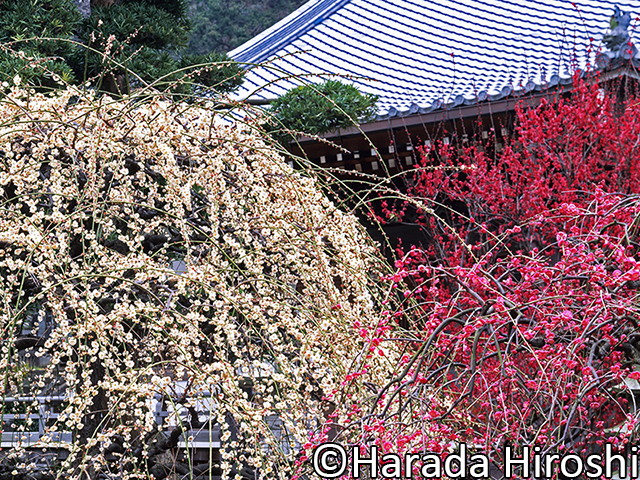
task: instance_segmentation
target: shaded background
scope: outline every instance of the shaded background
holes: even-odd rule
[[[188,8],[188,16],[194,26],[188,46],[188,52],[192,54],[204,54],[214,52],[225,53],[244,43],[286,16],[305,3],[307,0],[187,0]]]

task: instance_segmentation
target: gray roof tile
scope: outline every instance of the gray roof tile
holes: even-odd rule
[[[631,37],[640,13],[640,0],[609,1],[605,0],[486,1],[478,0],[312,0],[257,37],[229,53],[230,57],[251,66],[239,96],[270,100],[303,83],[338,77],[357,86],[361,91],[379,95],[379,118],[429,111],[440,108],[503,98],[570,82],[572,70],[594,64],[596,53],[605,50],[602,41],[615,5],[632,14]]]

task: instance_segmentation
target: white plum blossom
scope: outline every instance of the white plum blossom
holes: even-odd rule
[[[70,454],[57,478],[162,478],[171,467],[163,455],[211,422],[220,428],[222,471],[232,477],[242,468],[253,469],[265,478],[291,478],[297,450],[337,406],[330,400],[368,346],[358,329],[375,329],[380,319],[381,296],[372,279],[381,277],[382,261],[355,216],[341,211],[324,196],[315,179],[293,170],[273,146],[246,125],[222,123],[215,111],[194,105],[176,104],[157,98],[98,99],[73,88],[53,95],[36,94],[12,85],[0,98],[0,290],[2,294],[0,360],[0,397],[55,394],[67,397],[58,420],[48,426],[40,445],[46,447],[54,432],[71,432]],[[373,378],[395,363],[391,354],[369,358],[365,378]],[[173,415],[164,421],[176,438],[160,431],[152,412],[159,401]],[[42,368],[24,369],[23,352],[35,352]],[[266,419],[277,416],[286,435],[276,438]],[[365,398],[367,392],[353,391],[350,395]]]

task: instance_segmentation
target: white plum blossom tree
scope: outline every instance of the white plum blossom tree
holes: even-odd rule
[[[291,478],[298,447],[341,406],[331,399],[351,369],[360,369],[366,356],[365,380],[395,363],[392,355],[362,355],[369,347],[360,331],[378,326],[382,298],[376,282],[383,267],[374,246],[354,216],[340,211],[322,194],[314,179],[292,170],[274,148],[246,126],[228,123],[208,107],[170,103],[158,98],[97,99],[72,88],[49,96],[6,85],[0,99],[0,366],[0,398],[56,395],[64,397],[59,417],[48,423],[37,445],[19,444],[0,453],[0,478],[154,478],[158,480],[173,475],[276,478]],[[195,430],[218,429],[222,445],[219,462],[198,463],[192,459],[170,458],[170,453]],[[174,414],[162,429],[153,415],[158,403]],[[46,452],[59,448],[70,453],[65,460],[42,462]],[[33,431],[28,418],[13,430]],[[367,391],[351,390],[348,398],[365,398]],[[267,424],[275,417],[281,425],[278,435]],[[9,415],[9,402],[0,403],[0,416]],[[36,408],[27,402],[27,415]]]

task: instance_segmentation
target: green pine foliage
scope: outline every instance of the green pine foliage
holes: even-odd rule
[[[188,79],[196,84],[208,87],[218,92],[227,93],[234,91],[241,85],[244,77],[244,70],[236,64],[230,62],[226,54],[215,52],[213,53],[199,55],[187,54],[183,55],[178,65],[180,69],[184,69],[184,72]]]
[[[140,47],[149,48],[157,50],[170,49],[178,49],[186,45],[189,35],[189,23],[185,15],[184,9],[178,8],[182,2],[174,2],[179,4],[174,6],[172,2],[167,2],[167,6],[159,6],[147,1],[124,0],[111,6],[94,6],[90,17],[84,21],[80,32],[81,38],[86,39],[93,33],[104,36],[114,35],[118,42],[125,42],[128,49],[135,50]]]
[[[190,94],[194,83],[204,88],[210,87],[220,92],[227,92],[236,88],[242,80],[242,71],[223,56],[184,56],[185,50],[191,31],[191,25],[186,14],[187,6],[183,0],[123,0],[115,5],[92,8],[91,16],[83,21],[79,34],[82,41],[92,48],[81,58],[76,58],[75,66],[77,74],[82,70],[84,75],[98,83],[102,90],[120,94],[129,92],[133,88],[149,83],[162,90],[170,86],[171,92]],[[198,64],[199,68],[188,68]]]
[[[377,97],[373,95],[360,93],[354,86],[335,80],[329,80],[319,85],[304,85],[291,90],[271,103],[273,132],[280,140],[291,141],[293,137],[286,131],[291,130],[294,136],[299,132],[304,134],[319,135],[342,128],[347,128],[372,119],[377,111],[376,107]]]
[[[81,18],[73,0],[1,0],[0,5],[0,82],[11,81],[17,74],[23,80],[34,85],[50,87],[56,84],[56,76],[67,82],[72,82],[75,78],[73,71],[66,59],[72,54],[74,47],[71,41],[72,35]],[[63,40],[51,40],[57,38]]]
[[[308,0],[188,0],[188,14],[193,26],[193,33],[189,41],[188,49],[191,54],[203,54],[211,52],[225,53],[249,40],[304,4]]]
[[[18,73],[22,81],[40,87],[56,87],[63,83],[89,82],[101,90],[118,95],[128,94],[132,89],[150,85],[159,90],[167,90],[174,94],[206,93],[210,89],[219,92],[233,91],[242,82],[243,70],[222,54],[186,55],[186,48],[191,32],[191,24],[187,16],[186,0],[123,0],[108,2],[92,2],[91,17],[82,18],[74,0],[0,0],[0,81],[11,81]]]
[[[187,44],[189,24],[183,12],[175,2],[166,2],[172,7],[170,11],[146,1],[125,1],[111,6],[93,6],[90,17],[83,21],[78,34],[81,40],[91,48],[88,52],[79,51],[74,63],[78,74],[86,75],[93,83],[97,83],[101,89],[114,93],[127,93],[132,86],[141,86],[129,72],[134,72],[146,83],[150,83],[169,74],[176,69],[177,63],[175,57],[181,48]]]

